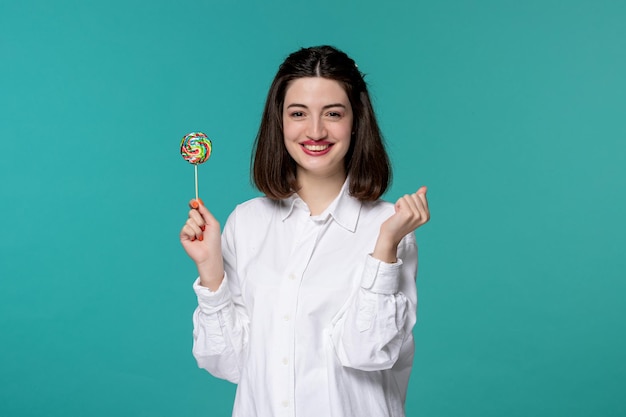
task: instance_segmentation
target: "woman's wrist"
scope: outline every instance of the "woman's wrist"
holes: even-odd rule
[[[224,278],[224,270],[221,258],[218,262],[210,262],[198,264],[197,265],[200,281],[200,285],[208,288],[212,291],[217,291],[222,282]]]
[[[372,257],[386,263],[393,263],[397,262],[397,251],[398,243],[382,235],[379,235],[373,252],[372,253]]]

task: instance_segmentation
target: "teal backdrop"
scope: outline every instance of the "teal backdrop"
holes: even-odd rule
[[[235,387],[198,369],[191,355],[194,268],[179,246],[178,233],[186,217],[187,201],[194,196],[193,168],[177,153],[181,136],[190,131],[205,130],[214,141],[214,156],[200,168],[200,195],[222,223],[235,204],[258,195],[249,182],[250,154],[266,92],[278,65],[288,53],[302,46],[332,44],[350,53],[367,76],[395,169],[394,184],[384,198],[390,200],[428,184],[433,220],[416,234],[420,245],[419,310],[415,364],[406,407],[408,416],[428,417],[489,416],[626,416],[626,225],[626,2],[617,0],[331,1],[0,0],[0,417],[134,416],[161,417],[229,416]]]

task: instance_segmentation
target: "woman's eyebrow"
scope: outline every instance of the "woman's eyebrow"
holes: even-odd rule
[[[337,107],[346,108],[346,105],[345,105],[341,103],[335,103],[331,104],[325,105],[321,108],[324,109],[325,109]],[[306,105],[297,103],[292,103],[287,106],[287,108],[298,107],[307,109],[308,108]]]

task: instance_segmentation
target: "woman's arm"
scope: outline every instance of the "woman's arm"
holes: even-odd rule
[[[196,264],[199,274],[201,285],[210,289],[215,292],[222,282],[224,275],[224,266],[223,262],[220,229],[220,224],[203,204],[201,200],[192,200],[190,203],[191,208],[188,214],[188,218],[180,233],[180,237],[181,243],[188,255]]]
[[[395,205],[396,213],[382,224],[374,252],[367,257],[361,281],[361,285],[348,307],[334,324],[332,333],[333,343],[339,359],[343,366],[372,371],[392,368],[402,352],[409,350],[411,355],[413,348],[412,329],[416,320],[417,293],[415,282],[417,271],[417,248],[415,242],[414,230],[428,221],[430,216],[425,194],[427,189],[423,187],[414,194],[402,197]]]
[[[199,366],[215,376],[235,383],[239,381],[242,364],[242,354],[248,343],[248,317],[241,297],[235,263],[236,258],[234,241],[235,215],[229,217],[221,237],[219,224],[203,204],[197,204],[190,212],[189,217],[181,233],[181,241],[186,251],[198,267],[199,279],[193,284],[198,300],[198,306],[193,315],[193,354]]]

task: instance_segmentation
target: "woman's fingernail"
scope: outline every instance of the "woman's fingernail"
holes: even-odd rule
[[[203,241],[203,235],[199,235],[201,236],[198,236],[198,240],[201,241]]]
[[[199,204],[196,200],[192,200],[190,204],[190,206],[194,209],[195,209],[199,208]]]
[[[207,226],[203,225],[199,227],[201,228],[200,229],[203,231],[205,231],[206,227]]]
[[[200,202],[200,204],[204,206],[204,203],[202,199],[200,198],[196,199]]]

